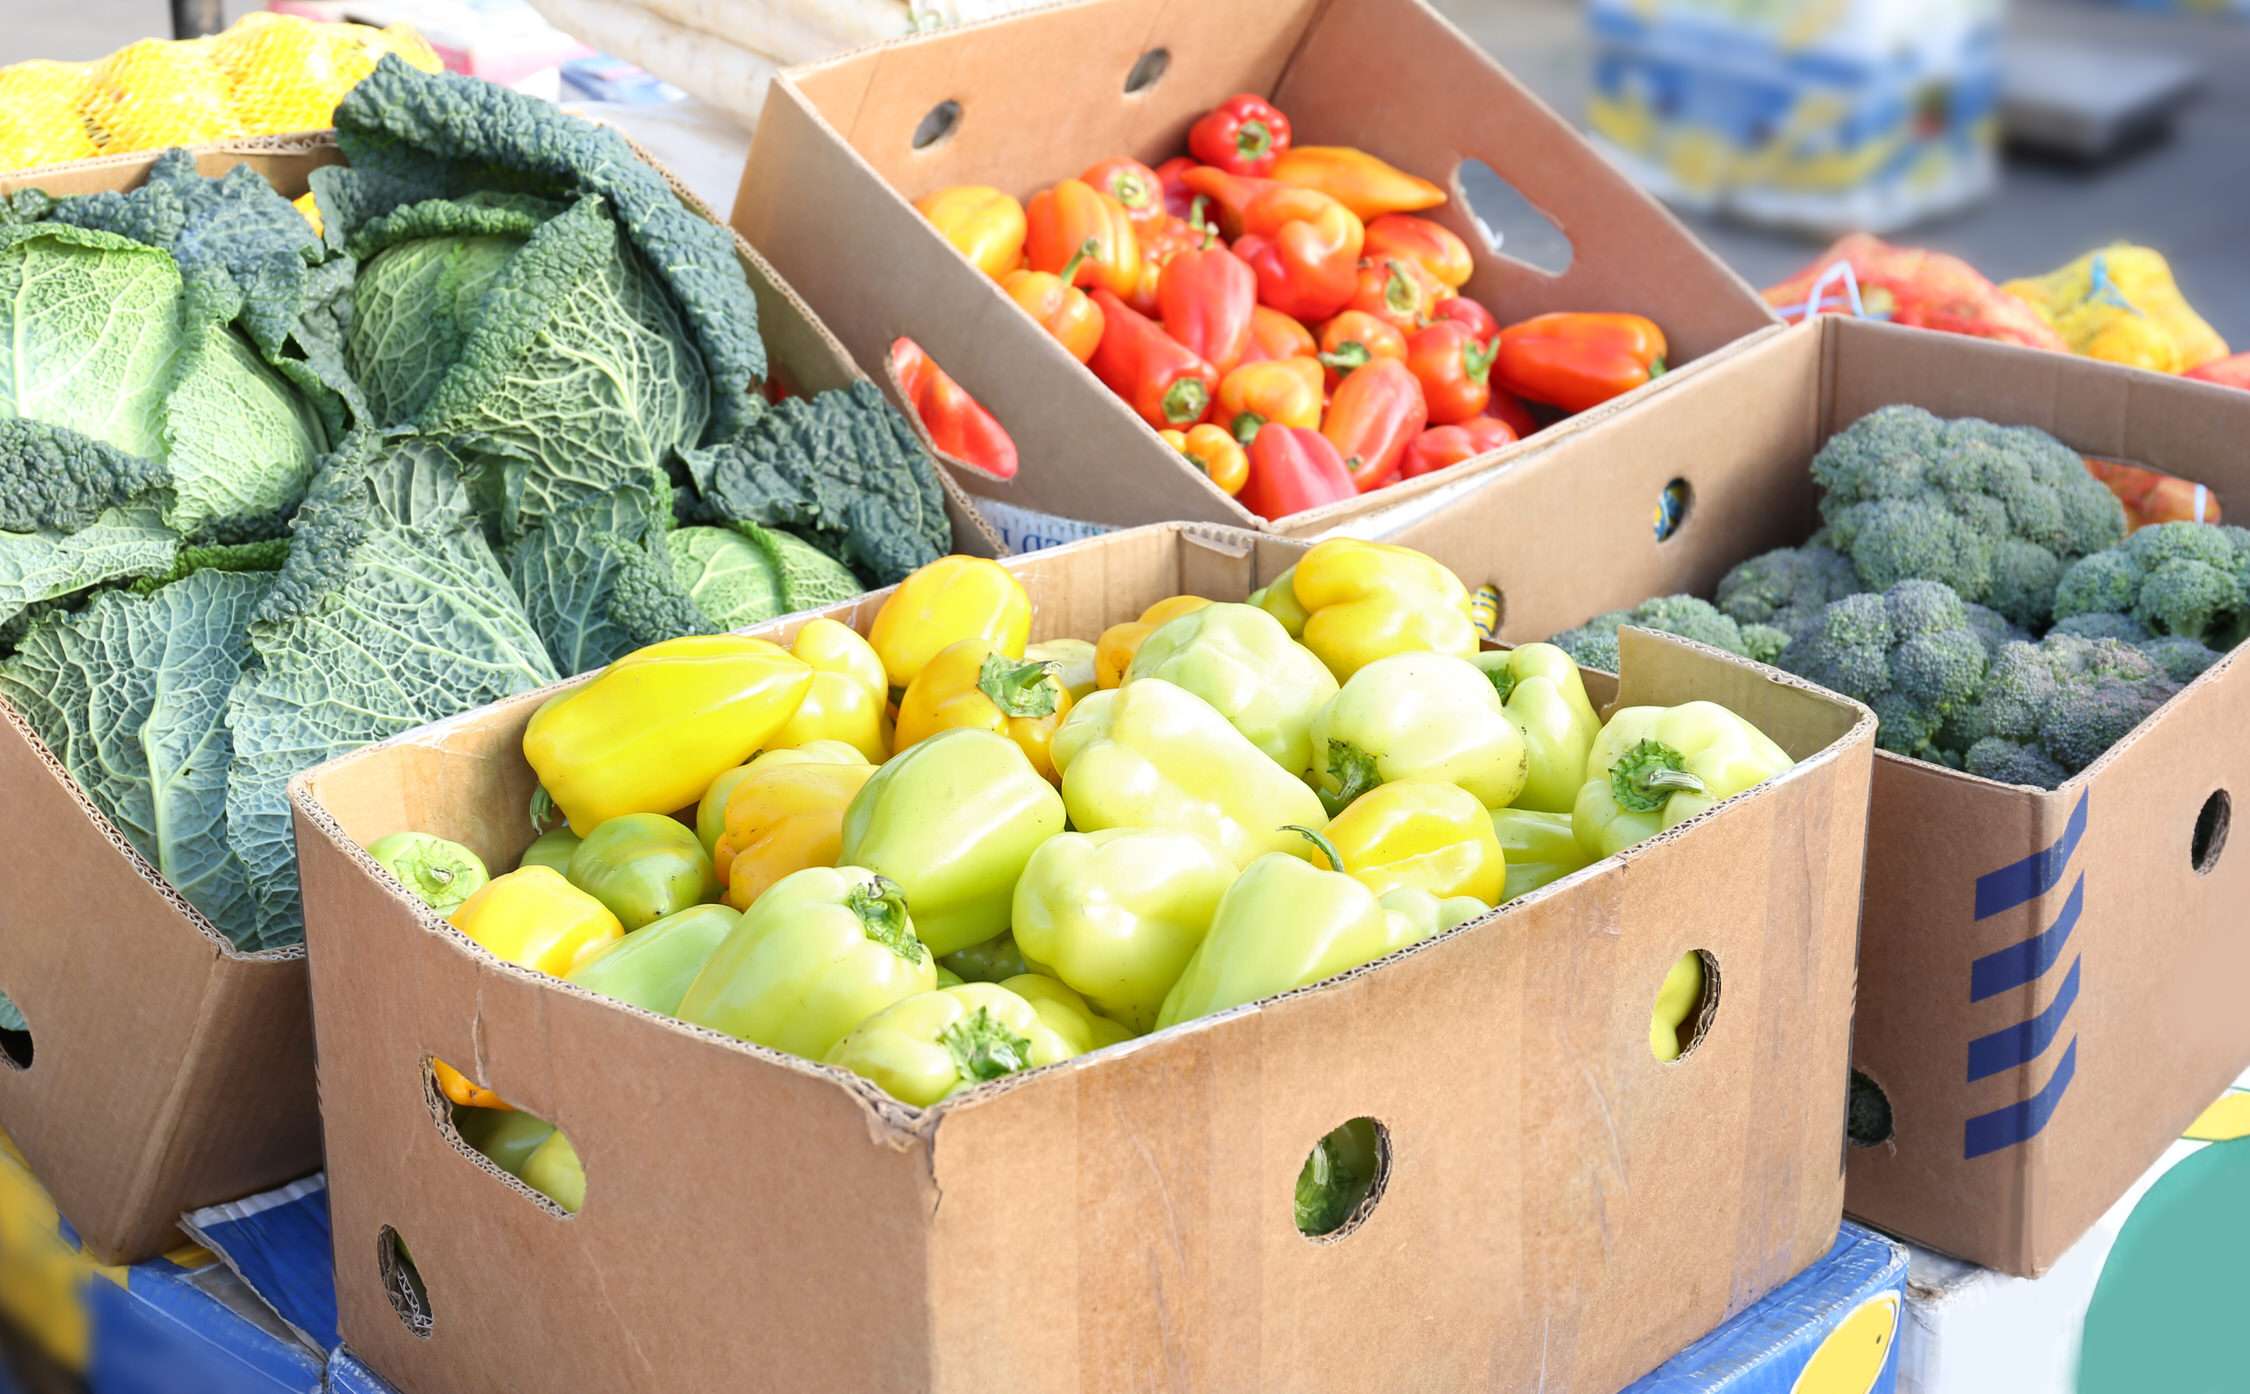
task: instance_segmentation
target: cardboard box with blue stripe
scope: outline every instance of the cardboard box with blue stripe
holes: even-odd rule
[[[2250,519],[2250,395],[2083,359],[1832,317],[1763,343],[1640,411],[1590,428],[1392,538],[1438,555],[1471,583],[1498,587],[1501,640],[1534,641],[1655,596],[1720,596],[1722,579],[1747,558],[1819,539],[1847,550],[1853,590],[1879,590],[1808,466],[1825,445],[1877,410],[1897,406],[2043,431],[2041,490],[2022,487],[2028,446],[1980,428],[1924,426],[1944,460],[1904,437],[1867,448],[1878,503],[1951,489],[1929,516],[1956,521],[1896,539],[1936,571],[2002,536],[1984,592],[1962,578],[1963,598],[2018,611],[1978,634],[1985,662],[1955,706],[1917,705],[1904,640],[1876,666],[1893,690],[1858,694],[1893,723],[1873,784],[1854,1038],[1847,1213],[1918,1244],[2016,1274],[2047,1270],[2250,1061],[2240,986],[2250,972],[2250,850],[2227,837],[2234,803],[2250,791],[2250,666],[2232,646],[2250,620],[2250,565],[2213,566],[2209,612],[2187,617],[2138,580],[2180,535],[2135,536],[2133,549],[2100,548],[2125,613],[2094,613],[2065,598],[2074,558],[2049,554],[2043,615],[2026,620],[2000,580],[2056,522],[2039,511],[2067,495],[2093,515],[2075,455],[2126,462],[2206,484],[2229,520]],[[2086,691],[2001,715],[2001,666],[2118,653],[2054,681]],[[2083,642],[2010,657],[2008,640],[2045,630],[2053,613]],[[2250,536],[2181,523],[2218,553],[2250,557]],[[2030,744],[1953,746],[1955,725]],[[1683,499],[1663,537],[1649,527],[1656,499]],[[2194,658],[2181,672],[2156,671],[2167,652]],[[1906,755],[1916,720],[1938,726]],[[2018,667],[2006,691],[2028,693]]]

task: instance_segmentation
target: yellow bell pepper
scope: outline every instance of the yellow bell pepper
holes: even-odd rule
[[[2007,282],[2002,289],[2033,307],[2081,355],[2167,373],[2179,373],[2229,354],[2227,343],[2187,304],[2162,253],[2146,247],[2118,244],[2089,253],[2047,275]]]
[[[1071,697],[1045,663],[1003,657],[987,640],[969,638],[940,651],[909,684],[900,702],[896,731],[896,743],[902,751],[943,730],[968,727],[1006,736],[1022,749],[1040,775],[1051,782],[1059,780],[1050,752],[1054,735],[1072,709]]]
[[[964,185],[944,188],[917,199],[914,206],[961,255],[986,274],[997,279],[1023,265],[1028,228],[1026,210],[1016,198],[991,186]]]
[[[448,917],[452,925],[502,961],[560,978],[624,936],[622,923],[601,901],[576,887],[549,866],[531,866],[494,878]],[[433,1061],[433,1072],[445,1097],[462,1106],[507,1109],[508,1105],[494,1093],[475,1084],[442,1061]]]
[[[1094,643],[1083,639],[1063,638],[1034,643],[1027,648],[1024,656],[1027,660],[1054,664],[1056,677],[1075,704],[1098,689],[1096,670],[1096,651]]]
[[[831,753],[852,757],[828,759],[785,758],[809,753],[775,751],[754,762],[728,799],[725,816],[726,829],[713,862],[725,861],[718,873],[726,886],[725,902],[737,910],[748,910],[766,890],[782,878],[809,867],[835,866],[840,858],[844,813],[876,771],[848,747],[834,746]]]
[[[1659,1061],[1675,1061],[1682,1052],[1681,1034],[1704,992],[1705,978],[1701,957],[1691,950],[1675,962],[1661,986],[1652,1010],[1650,1036],[1652,1052]]]
[[[726,829],[726,810],[733,790],[762,763],[858,763],[868,760],[856,747],[839,740],[818,740],[795,746],[776,745],[715,779],[697,805],[696,827],[699,838],[714,862],[714,869],[722,886],[728,879],[728,868],[719,851]],[[568,853],[562,859],[567,873]],[[730,860],[734,851],[730,848],[725,857]],[[560,830],[563,835],[571,836],[566,828]]]
[[[1026,973],[1006,979],[999,985],[1028,1001],[1043,1023],[1070,1044],[1078,1055],[1134,1037],[1137,1033],[1124,1024],[1099,1014],[1081,995],[1057,979],[1040,973]]]
[[[827,1054],[826,1061],[867,1078],[898,1100],[925,1108],[951,1095],[1011,1073],[1057,1063],[1075,1054],[1069,1041],[1048,1026],[1029,1002],[996,984],[968,983],[909,996],[862,1022]]]
[[[638,812],[670,813],[696,803],[714,780],[761,748],[795,712],[812,682],[812,669],[769,641],[735,635],[688,636],[651,645],[619,659],[583,686],[561,693],[535,713],[524,736],[524,754],[553,802],[581,838],[611,818]]]
[[[871,763],[879,763],[889,755],[889,733],[886,722],[888,684],[885,666],[870,643],[853,629],[831,618],[813,619],[800,630],[789,651],[812,670],[813,680],[795,713],[769,740],[774,747],[801,747],[817,741],[836,740],[849,744]]]
[[[1375,660],[1401,653],[1430,652],[1468,659],[1480,648],[1467,589],[1451,571],[1428,556],[1408,548],[1353,539],[1333,539],[1314,546],[1291,568],[1290,591],[1305,615],[1300,641],[1325,663],[1341,683]],[[1264,608],[1275,609],[1270,595]]]
[[[1105,690],[1119,687],[1144,641],[1166,622],[1211,605],[1211,601],[1201,596],[1181,595],[1161,600],[1146,608],[1137,619],[1109,626],[1100,636],[1095,646],[1095,671],[1097,687]]]
[[[1028,643],[1033,605],[1021,582],[1000,563],[984,558],[952,554],[917,569],[883,602],[870,628],[869,641],[885,667],[889,686],[902,691],[941,650],[964,639],[983,638],[1007,658],[1022,658]]]
[[[1499,901],[1505,883],[1506,863],[1489,811],[1479,798],[1456,785],[1424,780],[1404,780],[1381,785],[1357,799],[1330,823],[1325,831],[1341,860],[1341,869],[1380,896],[1397,888],[1416,888],[1440,899],[1469,896],[1489,907]]]

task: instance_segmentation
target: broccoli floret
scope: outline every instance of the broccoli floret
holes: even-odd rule
[[[2125,530],[2119,501],[2086,471],[2079,456],[2045,433],[1971,419],[1946,422],[1916,407],[1888,407],[1870,414],[1830,441],[1813,461],[1813,474],[1825,493],[1820,506],[1831,544],[1850,559],[1863,585],[1880,590],[1912,578],[1943,582],[1965,600],[1987,604],[2016,624],[2038,627],[2050,618],[2055,584],[2068,563],[2116,544]]]
[[[1850,595],[1825,607],[1816,626],[1789,645],[1778,666],[1868,704],[1879,717],[1878,745],[1900,754],[1927,759],[1941,758],[1940,732],[1953,713],[1977,696],[1984,678],[1989,650],[1961,599],[1949,588],[1933,581],[1905,581],[1884,592]]]
[[[1716,595],[1716,608],[1742,624],[1772,626],[1792,639],[1814,628],[1825,605],[1864,589],[1850,560],[1827,546],[1809,545],[1774,550],[1740,563],[1720,581]]]
[[[2235,645],[2250,631],[2250,529],[2177,521],[2144,527],[2118,546],[2079,560],[2060,578],[2055,597],[2055,614],[2062,623],[2100,624],[2097,616],[2125,616],[2152,635],[2189,637],[2221,651]]]
[[[1988,777],[2053,786],[2094,762],[2183,686],[2165,667],[2143,651],[2120,641],[2051,633],[2038,643],[2011,643],[2002,647],[1989,666],[1982,696],[1961,714],[1955,729],[1966,746],[1968,770]]]
[[[1770,625],[1742,625],[1698,597],[1682,594],[1651,599],[1631,608],[1607,612],[1551,639],[1580,665],[1614,673],[1619,666],[1618,630],[1626,625],[1673,634],[1760,662],[1772,662],[1787,644],[1787,635]]]
[[[2182,684],[2191,682],[2219,660],[2220,655],[2197,640],[2183,636],[2162,636],[2145,640],[2136,646],[2173,680]]]
[[[2129,615],[2110,612],[2097,611],[2072,615],[2059,619],[2050,632],[2090,639],[2113,639],[2138,646],[2150,638],[2147,629]]]

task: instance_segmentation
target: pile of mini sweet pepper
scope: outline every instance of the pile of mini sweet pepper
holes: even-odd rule
[[[1537,429],[1542,418],[1585,411],[1664,372],[1667,341],[1655,323],[1632,313],[1547,314],[1503,328],[1483,305],[1461,293],[1474,271],[1470,249],[1450,228],[1420,215],[1447,202],[1443,189],[1358,149],[1295,145],[1289,118],[1261,97],[1244,94],[1223,102],[1192,125],[1187,153],[1151,168],[1129,157],[1108,158],[1022,202],[994,186],[951,186],[923,196],[915,206],[959,251],[1222,490],[1262,517],[1277,518],[1355,496],[1489,452]]]
[[[1744,718],[1710,701],[1596,713],[1573,661],[1551,645],[1485,649],[1463,583],[1425,554],[1380,543],[1331,539],[1241,604],[1174,595],[1094,637],[1032,643],[1034,604],[1014,574],[994,561],[953,555],[915,572],[883,602],[865,636],[830,618],[804,623],[788,647],[739,634],[677,638],[633,653],[539,708],[522,741],[552,827],[496,878],[464,847],[416,832],[392,836],[369,849],[406,886],[495,956],[650,1010],[864,1076],[901,1103],[923,1108],[974,1085],[1318,982],[1451,930],[1789,769],[1792,759]],[[504,1101],[442,1063],[435,1072],[469,1139],[492,1138],[520,1176],[574,1207],[575,1155],[540,1123],[493,1120]],[[1702,988],[1690,954],[1656,1001],[1650,1044],[1668,1060]]]

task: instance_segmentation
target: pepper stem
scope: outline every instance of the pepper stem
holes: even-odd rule
[[[1318,355],[1319,362],[1341,375],[1346,375],[1369,362],[1373,355],[1364,343],[1354,340],[1340,344],[1332,351]]]
[[[980,1006],[974,1014],[956,1022],[940,1035],[939,1040],[951,1054],[962,1078],[978,1081],[988,1081],[1028,1067],[1031,1044],[1028,1038],[1015,1034],[991,1015],[989,1008]]]
[[[1471,382],[1483,383],[1488,381],[1490,372],[1497,355],[1499,344],[1496,339],[1488,345],[1478,343],[1472,335],[1469,342],[1463,347],[1462,360],[1465,375]]]
[[[1081,244],[1059,274],[1059,278],[1067,288],[1075,283],[1075,274],[1080,265],[1089,258],[1099,254],[1100,244],[1098,238],[1088,237]]]
[[[888,878],[877,875],[868,881],[854,886],[847,894],[845,904],[860,920],[866,937],[910,963],[920,963],[928,951],[912,930],[906,901],[902,889]]]
[[[1280,830],[1296,832],[1314,845],[1327,860],[1332,871],[1341,872],[1345,870],[1338,851],[1332,841],[1316,830],[1300,825],[1282,825]]]
[[[535,789],[529,804],[529,815],[534,834],[543,834],[550,829],[558,815],[558,811],[550,793],[542,785]]]
[[[1215,230],[1206,218],[1205,211],[1209,202],[1208,196],[1199,194],[1192,199],[1188,223],[1191,229],[1202,236],[1197,250],[1208,250],[1214,245],[1217,239]]]
[[[1237,152],[1243,159],[1253,161],[1262,157],[1270,150],[1273,144],[1272,132],[1263,120],[1246,120],[1239,126],[1236,137]]]
[[[1386,305],[1395,313],[1412,316],[1418,315],[1421,299],[1419,290],[1410,279],[1400,261],[1393,259],[1386,262],[1387,274],[1383,292]]]
[[[1652,381],[1669,371],[1665,358],[1659,357],[1652,361],[1649,370],[1649,376]]]
[[[1491,682],[1503,704],[1508,701],[1519,681],[1517,675],[1506,665],[1484,670],[1487,677]]]
[[[1685,757],[1677,749],[1653,740],[1642,740],[1617,760],[1611,770],[1612,795],[1620,808],[1635,812],[1653,812],[1665,807],[1673,793],[1705,794],[1707,786],[1701,778],[1686,769]]]
[[[1183,377],[1172,383],[1165,391],[1161,400],[1161,409],[1165,418],[1176,425],[1183,427],[1200,421],[1209,405],[1209,389],[1199,378]]]
[[[1348,742],[1331,739],[1328,745],[1328,772],[1338,783],[1338,791],[1328,800],[1333,808],[1340,811],[1368,791],[1380,785],[1383,781],[1375,759]]]
[[[1230,432],[1238,442],[1246,446],[1253,443],[1260,429],[1267,423],[1267,419],[1255,412],[1245,411],[1236,416],[1231,425]]]
[[[1007,717],[1044,717],[1054,714],[1058,704],[1055,686],[1049,679],[1056,665],[1050,662],[1020,662],[995,652],[987,656],[981,668],[978,681],[979,690]]]

